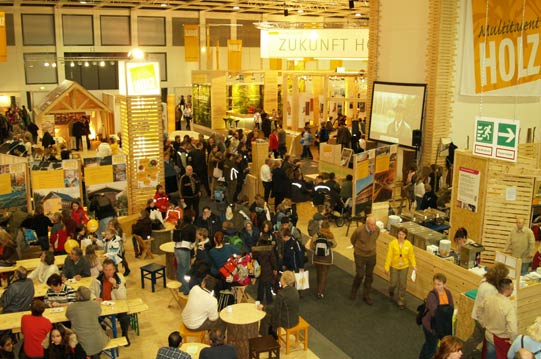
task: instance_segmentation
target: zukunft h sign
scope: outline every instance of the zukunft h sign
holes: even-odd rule
[[[262,58],[305,58],[309,57],[313,58],[346,59],[364,59],[368,58],[368,29],[304,29],[300,30],[296,29],[276,29],[274,30],[261,30],[261,42],[260,46]]]
[[[520,121],[514,120],[502,119],[478,116],[476,119],[473,152],[476,155],[509,161],[516,162],[518,154],[519,131]]]

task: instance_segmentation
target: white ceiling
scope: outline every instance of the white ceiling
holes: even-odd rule
[[[68,8],[75,9],[141,9],[171,11],[194,11],[251,14],[283,15],[286,8],[289,16],[300,16],[302,21],[308,21],[313,16],[351,21],[359,18],[359,13],[365,22],[368,16],[368,0],[352,0],[353,9],[350,9],[350,0],[85,0],[65,0],[0,0],[0,6],[41,7],[39,6]],[[238,5],[238,9],[233,8]]]

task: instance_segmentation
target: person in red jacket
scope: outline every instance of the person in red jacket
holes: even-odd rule
[[[275,159],[279,157],[278,146],[278,138],[276,129],[273,129],[273,130],[269,137],[269,151],[272,151],[274,155]]]
[[[46,306],[42,300],[38,299],[33,299],[31,306],[31,315],[23,315],[21,319],[21,331],[24,337],[23,350],[26,357],[33,358],[44,358],[44,350],[42,346],[42,343],[52,328],[52,324],[49,319],[42,316]]]
[[[156,187],[156,192],[153,198],[154,198],[156,205],[157,209],[161,212],[162,216],[162,218],[166,218],[169,205],[169,200],[164,188],[160,183]]]
[[[84,209],[80,204],[78,201],[73,201],[71,204],[71,216],[74,221],[78,224],[83,224],[84,226],[88,222],[88,218]]]

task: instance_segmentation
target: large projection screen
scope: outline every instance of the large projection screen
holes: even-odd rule
[[[374,82],[373,86],[369,136],[371,140],[398,144],[403,146],[412,147],[412,131],[417,130],[421,130],[424,111],[424,105],[426,84],[388,83],[390,82]]]

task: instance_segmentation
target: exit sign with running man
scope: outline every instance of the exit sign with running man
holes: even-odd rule
[[[517,120],[502,119],[478,116],[476,117],[473,153],[480,156],[489,157],[507,161],[516,162],[518,154],[518,149],[520,122]]]

